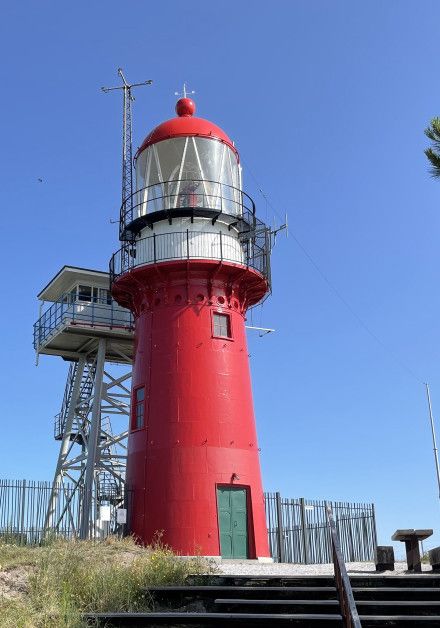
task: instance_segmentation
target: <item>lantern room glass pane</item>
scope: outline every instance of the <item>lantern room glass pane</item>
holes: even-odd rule
[[[138,198],[137,199],[138,215],[172,208],[189,206],[194,207],[201,206],[213,209],[218,209],[234,215],[241,213],[240,192],[232,188],[240,188],[240,176],[238,160],[234,151],[224,143],[214,139],[195,137],[182,137],[162,141],[149,147],[141,153],[136,164]]]

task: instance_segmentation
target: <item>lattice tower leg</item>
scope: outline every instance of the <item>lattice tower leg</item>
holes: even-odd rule
[[[106,350],[106,339],[100,338],[99,343],[96,364],[95,382],[90,429],[87,445],[87,459],[85,471],[84,489],[79,530],[79,535],[81,539],[85,539],[89,538],[91,521],[94,516],[93,501],[93,492],[95,481],[95,472],[99,454],[98,447],[99,439],[101,428],[101,405],[103,389],[103,381]]]

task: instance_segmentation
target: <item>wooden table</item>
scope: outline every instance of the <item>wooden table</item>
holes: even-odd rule
[[[433,534],[433,529],[427,529],[415,530],[413,529],[405,529],[401,530],[397,530],[392,536],[392,541],[398,541],[405,542],[408,570],[417,573],[421,573],[421,562],[419,546],[419,542],[424,540]]]

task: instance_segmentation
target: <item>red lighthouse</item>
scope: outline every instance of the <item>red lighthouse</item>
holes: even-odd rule
[[[131,489],[130,531],[144,543],[150,543],[159,530],[165,543],[181,554],[249,558],[269,558],[269,553],[245,329],[246,311],[264,298],[270,287],[270,231],[256,216],[253,200],[242,191],[240,157],[231,139],[215,124],[194,116],[196,106],[190,98],[181,98],[176,105],[177,116],[159,125],[146,138],[136,156],[136,192],[124,201],[121,213],[121,249],[113,256],[110,266],[113,296],[119,304],[132,310],[135,320],[135,351],[126,485]]]

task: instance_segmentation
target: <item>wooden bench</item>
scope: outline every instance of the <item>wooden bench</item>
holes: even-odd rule
[[[408,569],[414,573],[421,573],[421,562],[419,546],[419,542],[424,540],[433,534],[433,529],[423,529],[419,530],[411,529],[405,529],[403,530],[397,530],[392,536],[392,541],[398,541],[405,542],[406,554]]]

